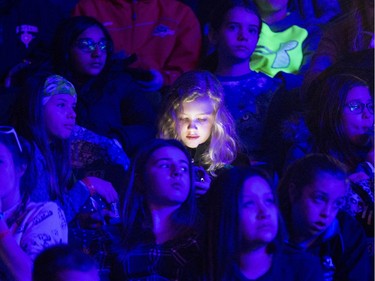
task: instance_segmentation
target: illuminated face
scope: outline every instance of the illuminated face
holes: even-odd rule
[[[150,207],[165,206],[180,206],[188,197],[190,190],[190,182],[189,163],[185,154],[179,149],[172,146],[160,148],[153,152],[150,158],[147,162],[145,175],[147,192],[147,201]]]
[[[46,126],[47,131],[49,136],[61,139],[65,139],[69,138],[73,129],[75,125],[76,114],[75,111],[76,102],[76,98],[68,94],[57,94],[52,96],[44,106],[44,115]]]
[[[258,17],[254,14],[245,9],[240,7],[237,7],[230,10],[226,15],[225,20],[217,34],[214,41],[217,41],[217,48],[220,59],[225,59],[233,63],[240,61],[245,61],[249,62],[251,56],[254,51],[258,41],[260,24]]]
[[[370,112],[366,105],[371,104],[373,109],[373,102],[368,87],[358,86],[352,88],[348,93],[346,98],[345,107],[342,113],[342,122],[345,135],[347,136],[352,143],[360,145],[364,137],[374,125],[374,121],[373,110]],[[356,112],[360,106],[364,106],[363,111],[358,113]]]
[[[266,245],[275,239],[278,229],[278,211],[274,201],[274,197],[271,189],[268,183],[261,177],[257,176],[250,177],[244,183],[240,208],[240,223],[242,230],[243,239],[245,244],[255,248]]]
[[[7,207],[10,205],[5,203],[4,201],[16,203],[13,201],[17,201],[19,197],[19,186],[20,180],[23,174],[23,169],[17,169],[13,160],[12,154],[9,150],[4,144],[0,143],[0,187],[1,185],[0,192],[0,199],[2,202],[3,212],[6,204]]]
[[[302,241],[308,240],[318,236],[324,232],[332,223],[336,216],[340,208],[344,203],[347,190],[347,182],[343,179],[339,179],[331,174],[322,172],[318,175],[313,183],[304,187],[300,198],[296,198],[294,203],[292,198],[292,218],[297,240]]]
[[[90,27],[80,34],[75,43],[71,49],[71,54],[75,72],[82,76],[96,76],[100,74],[104,67],[106,62],[107,56],[107,42],[105,36],[103,32],[100,28],[95,26]]]
[[[177,133],[179,138],[184,144],[186,146],[190,148],[196,148],[200,144],[206,142],[210,138],[214,122],[214,109],[213,105],[211,101],[208,97],[200,97],[191,102],[184,102],[182,105],[181,111],[178,116],[177,124]]]

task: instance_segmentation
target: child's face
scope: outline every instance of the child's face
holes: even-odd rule
[[[76,41],[75,45],[72,46],[71,50],[71,54],[75,71],[81,75],[86,76],[96,76],[101,73],[105,65],[107,57],[107,49],[102,50],[101,47],[107,45],[105,36],[103,32],[100,28],[96,26],[90,27],[80,34]],[[93,45],[94,49],[90,51],[89,45]]]
[[[68,94],[57,94],[52,96],[44,106],[44,115],[47,131],[49,135],[61,139],[68,139],[75,125],[76,114],[75,111],[76,102],[76,98]]]
[[[244,60],[249,61],[250,58],[256,47],[259,37],[259,20],[255,14],[241,7],[237,7],[230,10],[226,15],[225,20],[217,34],[213,37],[218,49],[219,59],[227,57],[231,61],[237,62],[238,60],[242,61]]]
[[[10,199],[15,197],[15,190],[17,190],[19,186],[19,181],[23,174],[21,170],[16,168],[13,158],[12,154],[9,150],[4,144],[0,143],[0,187],[1,185],[0,194],[0,200],[4,201],[8,198]]]
[[[303,188],[300,198],[292,199],[292,217],[294,229],[296,236],[295,238],[301,242],[318,236],[324,232],[331,224],[335,218],[340,208],[344,203],[347,190],[347,185],[345,179],[339,179],[332,174],[321,172],[311,184],[304,187]]]
[[[176,127],[178,136],[185,146],[191,148],[195,148],[199,145],[207,141],[211,135],[212,129],[214,122],[214,109],[213,105],[211,101],[208,97],[201,97],[191,102],[184,102],[182,105],[181,111],[178,115],[178,119],[176,123]]]
[[[268,183],[262,178],[258,176],[248,178],[244,183],[240,208],[240,224],[242,227],[242,234],[244,238],[244,242],[251,247],[257,247],[266,245],[275,239],[278,229],[278,211],[274,201],[274,196]]]
[[[149,206],[180,206],[188,197],[190,190],[190,177],[188,160],[185,154],[178,148],[170,146],[171,147],[162,147],[153,152],[149,160],[147,161],[145,174],[147,193],[147,199]]]
[[[373,102],[368,87],[358,86],[351,89],[348,93],[346,99],[345,107],[342,113],[342,122],[345,135],[349,138],[350,141],[356,144],[360,144],[364,136],[372,127],[374,123],[374,118],[373,113],[371,113],[365,105],[371,105],[373,109]],[[363,111],[361,113],[359,108],[364,105]],[[354,111],[359,110],[359,113]]]

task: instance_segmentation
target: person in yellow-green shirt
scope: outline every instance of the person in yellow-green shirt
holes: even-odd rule
[[[302,19],[301,15],[297,12],[290,10],[288,5],[289,0],[276,1],[272,0],[254,0],[257,6],[263,22],[259,40],[255,50],[251,58],[250,66],[252,70],[264,73],[272,77],[277,77],[283,80],[287,89],[293,89],[301,86],[303,78],[303,74],[307,69],[314,51],[317,47],[320,36],[319,28],[315,25],[310,25],[307,21]]]

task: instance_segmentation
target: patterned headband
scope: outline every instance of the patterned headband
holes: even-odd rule
[[[67,80],[61,76],[57,75],[51,75],[46,79],[43,90],[42,97],[42,104],[45,105],[49,100],[52,96],[59,94],[66,94],[70,95],[76,99],[77,97],[76,91],[72,83],[71,83]]]

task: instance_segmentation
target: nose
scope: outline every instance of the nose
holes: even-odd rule
[[[96,45],[94,50],[91,52],[91,56],[93,57],[97,57],[101,56],[103,52],[100,49],[98,45]]]
[[[261,219],[268,217],[269,215],[269,210],[263,203],[259,203],[258,206],[258,218],[263,218]]]
[[[70,109],[69,109],[68,113],[68,117],[72,119],[76,119],[76,113],[74,109],[72,108]]]
[[[321,208],[320,216],[323,218],[328,218],[333,215],[334,211],[333,212],[334,208],[333,204],[326,203],[322,209]]]
[[[364,106],[364,109],[362,113],[362,116],[367,119],[373,117],[373,113],[371,112],[367,106]]]
[[[238,40],[243,41],[247,41],[248,39],[246,31],[245,31],[241,29],[240,29],[238,33]]]
[[[188,125],[188,129],[197,129],[197,125],[195,121],[191,121]]]
[[[173,165],[172,168],[171,173],[173,177],[179,177],[181,175],[181,171],[177,165]]]

